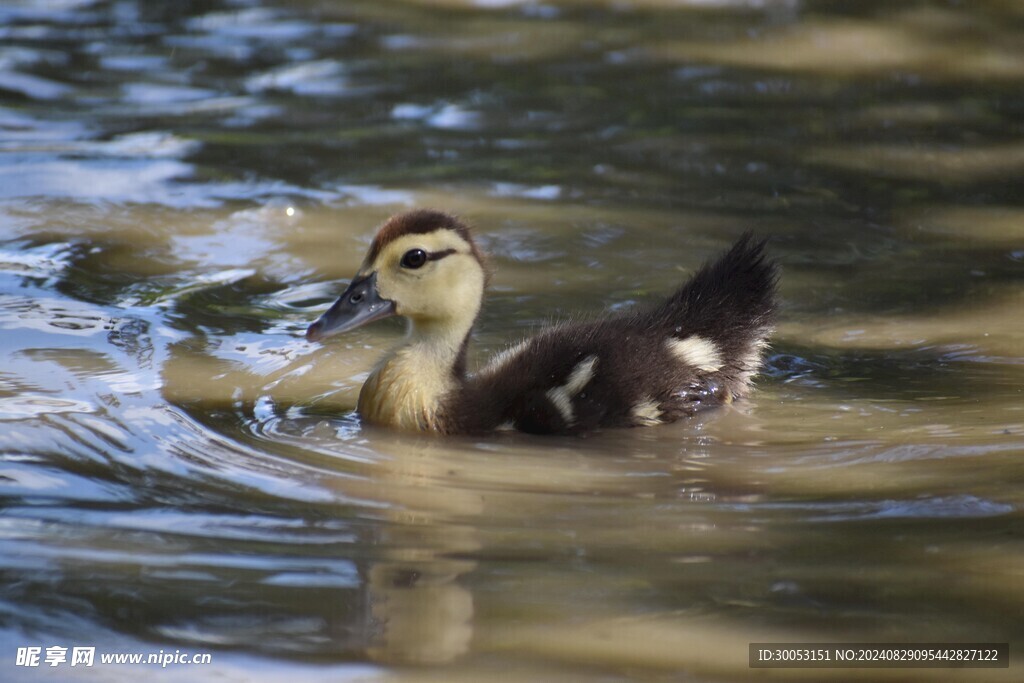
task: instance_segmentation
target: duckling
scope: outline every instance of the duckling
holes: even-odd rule
[[[725,255],[703,267],[664,302],[588,322],[553,325],[496,356],[475,374],[467,374],[467,347],[489,277],[488,266],[468,227],[453,215],[433,210],[414,210],[391,217],[380,228],[359,271],[341,297],[306,330],[311,342],[397,314],[410,321],[407,340],[382,358],[361,389],[357,410],[364,422],[401,429],[456,434],[475,434],[508,429],[537,434],[572,434],[608,427],[648,426],[671,422],[707,407],[727,403],[748,393],[752,376],[759,370],[775,312],[777,266],[764,256],[765,243],[745,234]]]

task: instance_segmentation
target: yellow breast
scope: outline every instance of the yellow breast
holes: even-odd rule
[[[372,424],[413,431],[443,431],[439,415],[443,398],[457,385],[449,370],[423,357],[422,351],[412,347],[404,347],[385,359],[373,372],[362,387],[358,403],[358,411],[363,420]]]

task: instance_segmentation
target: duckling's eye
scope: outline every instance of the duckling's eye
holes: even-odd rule
[[[412,249],[405,253],[402,258],[400,264],[404,268],[417,269],[423,266],[427,260],[427,255],[425,251],[421,249]]]

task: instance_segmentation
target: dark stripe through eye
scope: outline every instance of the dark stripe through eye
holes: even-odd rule
[[[457,252],[451,248],[438,252],[427,252],[421,249],[413,249],[406,252],[401,259],[400,264],[403,268],[410,269],[419,269],[428,261],[435,261]]]
[[[457,249],[450,248],[442,251],[429,253],[427,255],[428,260],[435,261],[439,260],[445,257],[457,252]]]

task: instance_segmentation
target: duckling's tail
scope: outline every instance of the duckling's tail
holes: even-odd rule
[[[773,327],[777,301],[778,267],[765,253],[766,240],[755,240],[750,233],[745,233],[728,252],[717,260],[706,264],[685,284],[657,309],[655,316],[656,324],[673,338],[673,345],[679,356],[704,373],[722,372],[734,395],[743,395],[750,378],[761,367],[761,356]]]

